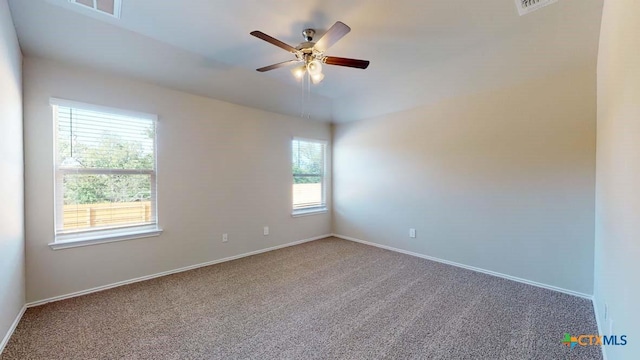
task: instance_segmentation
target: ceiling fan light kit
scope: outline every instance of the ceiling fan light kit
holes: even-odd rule
[[[314,85],[317,84],[318,84],[324,79],[325,75],[321,73],[318,74],[309,76],[311,77],[311,80]]]
[[[322,65],[320,61],[316,59],[309,62],[306,66],[307,71],[308,71],[311,76],[318,75],[322,73]]]
[[[292,69],[291,72],[297,80],[298,79],[302,79],[307,69],[306,68],[304,65],[302,65]]]
[[[302,79],[306,73],[308,74],[313,84],[317,84],[321,82],[325,76],[322,72],[323,64],[365,69],[367,68],[370,62],[366,60],[333,57],[324,55],[325,51],[352,30],[344,23],[337,21],[317,42],[313,42],[313,38],[316,33],[314,29],[303,29],[302,34],[305,41],[300,44],[296,47],[291,46],[260,31],[253,31],[250,34],[281,48],[293,54],[295,59],[271,65],[257,69],[257,71],[262,72],[268,71],[282,67],[301,63],[302,65],[290,70],[295,78]]]

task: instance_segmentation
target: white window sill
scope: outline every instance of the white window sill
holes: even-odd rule
[[[68,239],[64,239],[64,235],[57,237],[55,242],[47,244],[54,250],[58,250],[70,248],[94,245],[143,238],[160,236],[162,234],[163,230],[159,228],[134,230],[123,232],[118,232],[95,234],[88,234],[84,236],[79,236]]]
[[[292,217],[298,217],[314,215],[319,214],[323,214],[328,212],[328,210],[325,206],[320,208],[312,208],[308,209],[294,210],[292,213]]]

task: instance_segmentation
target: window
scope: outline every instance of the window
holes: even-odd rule
[[[51,246],[72,243],[77,246],[99,242],[125,240],[132,238],[160,235],[157,226],[156,193],[156,147],[155,134],[156,116],[56,99],[51,99],[53,109],[55,142],[55,243]]]
[[[292,140],[292,163],[293,185],[293,215],[303,215],[327,211],[326,204],[326,181],[325,177],[326,157],[326,142],[317,140],[297,139]]]

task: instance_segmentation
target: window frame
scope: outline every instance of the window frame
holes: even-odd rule
[[[291,215],[293,217],[297,217],[320,214],[327,213],[329,208],[327,201],[327,156],[328,158],[327,150],[329,142],[326,140],[301,137],[292,137],[290,142],[289,153],[289,163],[291,174],[291,192],[292,196],[290,204],[292,210]],[[292,165],[293,161],[293,141],[302,141],[306,142],[317,143],[322,146],[323,154],[322,174],[321,177],[322,181],[321,190],[321,205],[295,209],[293,201],[293,187],[295,183]]]
[[[52,111],[53,135],[53,161],[54,189],[53,193],[54,207],[54,241],[48,245],[54,250],[105,243],[158,236],[164,231],[159,227],[157,179],[157,128],[158,116],[153,114],[131,111],[118,108],[103,106],[56,98],[50,98],[49,103]],[[134,117],[153,121],[154,129],[153,170],[117,169],[89,169],[63,168],[58,162],[58,120],[57,107],[66,107],[74,109],[99,112],[113,115]],[[64,196],[63,179],[65,174],[91,174],[150,175],[150,192],[155,200],[151,207],[151,217],[156,221],[148,224],[134,224],[95,229],[90,228],[65,232],[57,229],[62,229],[64,220],[62,215],[64,203],[59,197]]]

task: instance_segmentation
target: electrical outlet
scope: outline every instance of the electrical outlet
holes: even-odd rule
[[[414,228],[410,228],[409,230],[409,234],[410,238],[416,238],[416,230]]]
[[[263,230],[263,235],[265,236],[269,235],[269,227],[267,226],[265,226]]]
[[[222,242],[228,242],[228,233],[227,235],[226,233],[222,235]]]

